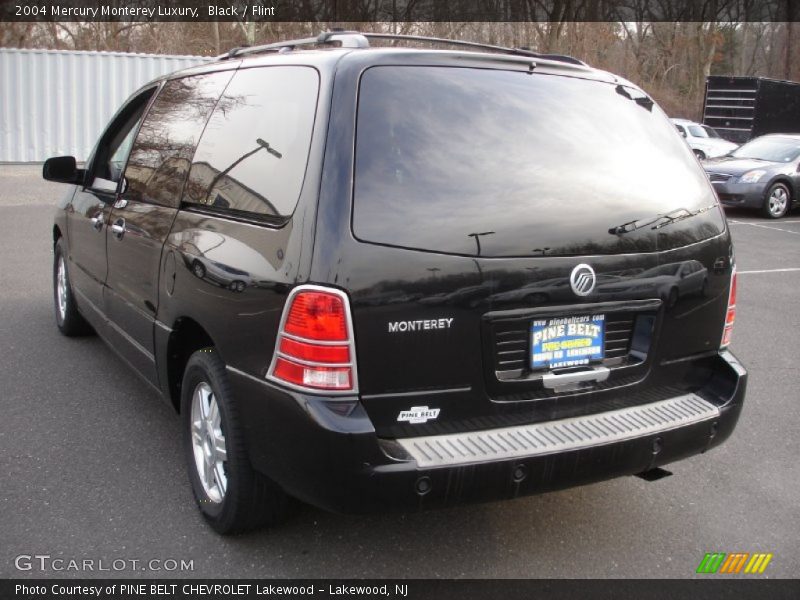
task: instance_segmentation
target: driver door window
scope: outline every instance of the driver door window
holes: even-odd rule
[[[100,192],[115,193],[123,172],[135,137],[142,119],[149,99],[155,89],[138,96],[110,128],[98,146],[93,163],[91,177],[87,187]]]
[[[110,172],[112,181],[118,182],[121,176],[132,145],[141,117],[137,122],[136,126],[132,127],[110,158],[108,167]]]

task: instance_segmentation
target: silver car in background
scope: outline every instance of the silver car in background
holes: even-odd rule
[[[771,134],[756,138],[738,148],[729,155],[717,159],[705,161],[703,165],[720,200],[723,205],[759,209],[764,216],[775,219],[785,216],[797,202],[800,185],[800,134]]]

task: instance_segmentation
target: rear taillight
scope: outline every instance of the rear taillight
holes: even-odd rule
[[[304,285],[294,289],[287,300],[280,324],[273,360],[268,373],[268,377],[291,387],[309,391],[343,392],[354,393],[357,387],[354,344],[348,297],[341,291],[312,285]]]
[[[735,321],[736,311],[737,277],[736,269],[734,266],[731,277],[728,302],[724,328],[720,348],[725,348],[731,343],[733,328]]]

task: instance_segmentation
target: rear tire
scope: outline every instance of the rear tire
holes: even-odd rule
[[[69,337],[93,334],[93,329],[78,311],[71,287],[63,238],[59,238],[54,247],[53,283],[54,297],[54,308],[57,327],[62,334]]]
[[[693,152],[698,159],[702,160],[706,159],[706,154],[702,151],[694,149]]]
[[[791,205],[791,193],[789,189],[785,184],[779,182],[772,185],[767,192],[762,209],[762,213],[766,218],[777,219],[784,217],[788,212]]]
[[[286,494],[273,482],[253,470],[246,451],[244,429],[234,400],[224,364],[214,348],[210,347],[195,352],[190,358],[185,369],[181,393],[181,407],[184,447],[192,490],[201,513],[211,527],[221,534],[234,534],[260,527],[279,523],[285,515],[288,502]]]

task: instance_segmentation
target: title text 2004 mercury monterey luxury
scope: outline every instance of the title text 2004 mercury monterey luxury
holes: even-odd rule
[[[633,84],[569,58],[479,45],[453,51],[370,46],[380,35],[337,32],[310,39],[232,51],[217,62],[167,76],[136,91],[113,118],[83,170],[69,156],[48,160],[44,178],[72,184],[59,207],[53,228],[55,309],[58,327],[66,336],[95,331],[180,413],[190,480],[200,511],[217,531],[229,533],[280,520],[289,496],[335,511],[415,509],[522,496],[636,473],[653,480],[666,473],[659,466],[712,449],[732,433],[743,403],[746,372],[727,349],[735,316],[736,279],[733,248],[722,210],[700,166],[661,110]]]

